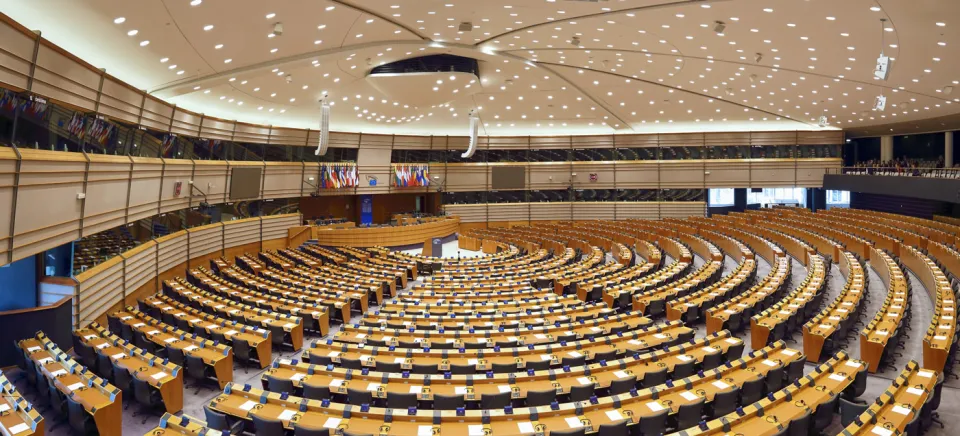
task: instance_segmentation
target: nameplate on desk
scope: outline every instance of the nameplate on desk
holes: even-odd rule
[[[67,389],[72,392],[73,391],[80,389],[84,386],[83,383],[78,383],[80,382],[76,383],[75,383],[69,386],[67,386]]]
[[[330,417],[324,422],[323,427],[326,428],[330,429],[334,429],[338,428],[343,419]]]
[[[152,375],[150,376],[155,380],[160,380],[166,377],[168,375],[164,372],[159,372]]]
[[[248,411],[248,412],[253,409],[253,408],[257,403],[253,401],[247,401],[238,408],[244,411]]]
[[[10,410],[10,406],[7,404],[0,404],[0,413],[4,413]]]
[[[125,354],[123,353],[118,353],[116,354],[111,356],[111,358],[116,359],[121,359],[125,357]]]
[[[63,369],[59,369],[59,370],[52,372],[51,375],[53,377],[60,377],[58,376],[63,375],[67,374],[67,371]]]
[[[296,415],[296,411],[290,410],[282,410],[284,411],[279,414],[278,419],[282,421],[288,421]]]
[[[30,428],[27,424],[23,423],[16,425],[7,429],[7,430],[11,435],[15,435],[21,433],[30,429]]]

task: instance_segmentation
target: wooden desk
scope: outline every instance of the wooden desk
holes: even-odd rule
[[[851,324],[856,320],[850,316],[855,316],[858,312],[864,295],[866,279],[862,266],[852,253],[843,251],[841,256],[837,259],[841,273],[846,277],[846,282],[838,297],[828,305],[817,315],[803,325],[802,332],[804,352],[810,362],[818,362],[825,343],[833,334],[840,330],[843,323]]]
[[[742,347],[743,341],[730,336],[729,332],[723,331],[717,334],[661,350],[628,356],[612,361],[570,367],[570,371],[542,370],[533,372],[495,373],[491,376],[481,377],[474,375],[452,375],[448,377],[442,374],[431,375],[390,373],[371,371],[365,374],[361,371],[315,365],[280,359],[266,373],[278,378],[291,380],[301,392],[304,384],[315,386],[330,386],[331,392],[346,394],[349,386],[371,389],[375,398],[386,398],[388,393],[417,393],[420,400],[433,401],[433,395],[462,395],[466,401],[479,401],[481,394],[497,394],[510,390],[514,399],[526,398],[528,392],[555,389],[558,394],[569,394],[572,388],[593,383],[597,389],[608,388],[613,381],[632,376],[641,381],[647,373],[665,368],[672,374],[676,365],[690,361],[702,362],[706,355],[719,353],[731,360],[740,359],[740,355],[730,356],[727,352],[733,347]],[[266,384],[266,374],[261,380]]]
[[[101,436],[122,436],[122,392],[81,365],[61,350],[41,332],[37,332],[37,337],[20,341],[18,345],[32,364],[41,368],[41,374],[66,396],[70,396],[84,407],[92,417]]]
[[[865,372],[865,365],[859,361],[851,359],[842,351],[832,358],[819,366],[811,373],[801,378],[797,384],[790,384],[783,389],[773,394],[773,399],[766,397],[751,405],[742,408],[742,415],[736,411],[718,419],[707,422],[707,430],[700,427],[693,427],[685,433],[692,436],[712,434],[735,434],[765,436],[777,435],[793,420],[799,418],[808,413],[812,415],[818,405],[827,403],[841,393],[851,385],[860,372]]]
[[[184,352],[184,354],[201,358],[206,366],[212,367],[221,388],[233,380],[233,349],[225,344],[218,344],[198,336],[192,332],[184,332],[160,322],[129,306],[126,311],[115,312],[115,316],[119,318],[120,322],[130,326],[134,332],[142,333],[147,340],[161,347],[171,346]]]
[[[15,436],[45,436],[45,420],[30,403],[22,397],[15,386],[0,372],[0,418],[0,432]]]
[[[735,314],[751,313],[756,306],[771,299],[779,297],[790,278],[791,262],[788,256],[781,254],[773,265],[769,274],[761,281],[747,290],[709,309],[706,315],[706,325],[708,334],[723,330],[726,322]]]
[[[314,232],[313,237],[320,245],[333,246],[365,247],[382,246],[401,246],[422,243],[427,237],[443,237],[459,232],[460,217],[453,216],[451,217],[444,217],[431,222],[401,226],[394,226],[363,228],[328,229],[317,227],[313,227]]]
[[[792,316],[802,310],[806,310],[806,306],[817,299],[822,297],[821,293],[827,281],[825,260],[820,256],[815,254],[809,258],[807,269],[808,273],[803,283],[778,303],[751,318],[751,326],[750,330],[752,347],[757,348],[764,346],[767,342],[771,332],[778,324],[785,323]]]
[[[894,431],[898,434],[904,434],[907,426],[917,415],[933,393],[938,377],[938,372],[922,369],[916,361],[910,361],[902,372],[879,398],[853,422],[845,428],[843,435],[856,436],[873,436]]]
[[[580,340],[567,343],[507,348],[492,351],[480,350],[396,349],[392,350],[386,347],[367,347],[361,348],[346,344],[334,344],[332,339],[314,342],[310,348],[303,354],[303,360],[309,362],[316,356],[324,356],[337,363],[347,358],[360,360],[363,366],[374,367],[376,362],[391,363],[400,363],[404,369],[411,369],[414,364],[437,365],[443,372],[452,365],[474,365],[478,373],[492,369],[492,364],[516,364],[520,369],[525,366],[524,359],[551,360],[553,365],[559,365],[563,357],[577,358],[583,356],[592,359],[595,354],[613,351],[630,353],[646,350],[668,343],[674,343],[682,335],[689,335],[693,330],[677,321],[665,324],[658,324],[617,335],[602,336],[593,341]]]
[[[467,410],[462,413],[455,411],[419,410],[403,415],[403,419],[387,419],[387,409],[372,407],[368,408],[336,403],[328,403],[267,392],[248,386],[231,385],[210,403],[214,409],[228,415],[247,420],[252,413],[280,420],[288,430],[296,423],[303,423],[362,434],[411,435],[423,432],[439,432],[442,427],[443,434],[466,435],[486,434],[516,436],[531,433],[538,428],[544,431],[588,427],[594,432],[600,425],[630,419],[632,423],[656,411],[666,409],[675,414],[680,406],[700,396],[711,402],[717,393],[742,385],[746,381],[764,377],[766,373],[776,368],[781,368],[802,357],[800,352],[788,349],[780,342],[733,362],[730,367],[725,365],[705,372],[703,376],[692,376],[672,386],[662,385],[656,387],[656,396],[651,389],[638,390],[636,396],[626,395],[599,398],[596,402],[563,403],[555,410],[549,406],[516,408],[511,410]]]
[[[205,422],[186,415],[180,416],[172,415],[167,413],[161,418],[158,426],[143,435],[146,436],[221,436],[220,431],[207,428]]]
[[[875,248],[869,262],[887,289],[884,303],[874,318],[860,332],[860,348],[861,358],[866,362],[871,373],[876,372],[879,368],[881,357],[889,341],[900,328],[906,313],[906,308],[910,300],[908,284],[905,276],[896,262],[888,254]]]
[[[751,258],[743,258],[736,268],[717,282],[703,289],[696,291],[678,299],[672,299],[667,302],[666,316],[670,320],[676,320],[683,319],[690,310],[697,308],[698,317],[703,316],[699,311],[703,304],[719,300],[725,300],[728,295],[741,291],[744,286],[754,281],[756,270],[756,262]]]
[[[216,333],[221,334],[232,344],[234,341],[241,340],[245,341],[255,353],[261,368],[268,367],[272,359],[271,354],[272,343],[270,339],[271,332],[261,328],[251,327],[231,321],[220,319],[214,316],[183,305],[164,295],[160,294],[145,298],[139,302],[141,307],[146,306],[163,313],[168,314],[177,319],[185,319],[190,326],[203,328],[208,334]]]
[[[549,311],[533,306],[528,307],[529,311],[517,312],[502,310],[486,310],[454,316],[412,315],[402,312],[394,314],[373,313],[362,318],[361,323],[366,324],[391,324],[402,325],[407,328],[422,329],[418,326],[438,327],[486,328],[517,323],[540,325],[553,324],[558,322],[564,324],[580,318],[595,318],[612,314],[616,311],[600,303],[594,303],[568,307],[558,310]]]
[[[933,303],[934,309],[934,314],[924,338],[923,359],[923,367],[937,371],[943,371],[951,347],[953,342],[956,328],[956,303],[950,283],[937,265],[927,256],[907,245],[901,248],[901,260],[906,268],[910,269],[920,280]]]
[[[93,348],[95,353],[109,358],[114,364],[127,370],[131,376],[145,382],[160,393],[165,408],[168,413],[179,413],[183,407],[183,368],[172,363],[164,363],[164,359],[159,358],[126,342],[97,324],[93,323],[86,328],[72,332],[84,344]]]

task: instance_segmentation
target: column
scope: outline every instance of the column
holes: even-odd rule
[[[881,136],[881,161],[888,161],[893,160],[893,136],[888,135],[884,136]]]
[[[953,167],[953,149],[954,131],[945,131],[944,150],[944,167],[949,168]]]

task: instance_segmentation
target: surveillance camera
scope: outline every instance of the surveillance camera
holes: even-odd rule
[[[283,26],[281,22],[278,22],[274,24],[273,33],[275,36],[281,36],[283,32]]]

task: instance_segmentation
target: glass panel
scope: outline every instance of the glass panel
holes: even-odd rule
[[[571,151],[572,157],[574,161],[610,161],[615,160],[616,149],[575,149]]]
[[[759,204],[763,207],[768,207],[772,205],[794,205],[805,206],[806,202],[806,188],[765,188],[758,192],[748,191],[747,200],[747,204]]]
[[[642,148],[617,148],[617,156],[618,160],[632,161],[637,160],[657,160],[657,148],[653,147],[644,147]]]
[[[640,202],[649,201],[658,201],[658,190],[652,189],[622,189],[618,191],[618,201]]]
[[[712,189],[709,189],[709,206],[712,207],[733,206],[735,203],[735,196],[733,188],[716,188]]]
[[[616,201],[617,191],[612,189],[585,189],[581,190],[575,190],[574,194],[575,196],[575,201],[594,202],[603,202]]]

